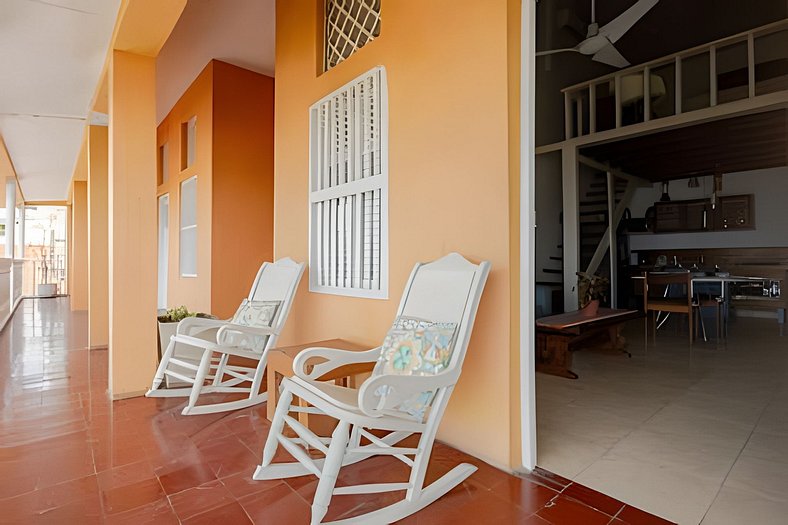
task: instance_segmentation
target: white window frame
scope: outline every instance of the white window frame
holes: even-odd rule
[[[195,278],[199,275],[197,274],[198,256],[198,248],[199,240],[196,233],[197,227],[197,214],[198,198],[197,177],[196,175],[180,181],[179,190],[179,212],[178,216],[179,220],[179,260],[178,260],[180,276],[184,278]],[[184,251],[183,250],[183,232],[194,228],[195,232],[194,267],[195,273],[184,273],[183,268]],[[192,182],[195,184],[195,194],[194,210],[195,214],[194,223],[184,226],[183,221],[183,186]]]
[[[309,291],[314,292],[362,298],[388,299],[389,262],[388,235],[388,99],[386,73],[384,66],[377,66],[318,101],[310,107],[309,241]],[[347,139],[341,138],[342,150],[332,158],[328,140],[320,140],[329,134],[321,134],[319,126],[321,108],[330,108],[335,98],[344,93],[350,93],[371,77],[377,77],[378,133],[380,140],[380,174],[364,177],[362,158],[364,134],[358,115],[361,102],[355,97],[352,113],[353,117]],[[366,285],[360,275],[363,264],[363,239],[359,239],[360,228],[352,228],[344,235],[331,236],[323,230],[323,214],[317,212],[320,205],[335,199],[346,203],[355,196],[355,202],[360,202],[364,192],[379,191],[380,195],[379,266],[378,276]],[[333,269],[332,264],[351,264],[350,277],[346,271],[342,284],[336,278],[326,277],[330,284],[320,283],[321,272]],[[347,215],[352,220],[351,224],[363,224],[364,218],[350,207],[346,207]],[[336,262],[320,247],[332,243],[335,248]],[[329,180],[329,164],[336,162],[337,173],[332,173],[337,179]],[[335,219],[340,227],[344,227],[345,218],[338,214]],[[344,155],[345,147],[348,155],[346,167],[344,160],[335,158]],[[349,237],[353,239],[349,250],[345,241]],[[334,112],[329,112],[328,125]],[[342,107],[343,114],[348,108]],[[345,182],[336,182],[344,178]]]

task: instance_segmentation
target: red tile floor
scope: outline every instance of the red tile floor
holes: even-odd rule
[[[86,349],[87,322],[83,313],[70,313],[67,299],[27,299],[21,304],[9,326],[0,334],[0,523],[56,523],[200,524],[225,523],[308,524],[310,504],[316,485],[315,477],[259,482],[250,479],[269,427],[263,406],[220,415],[180,416],[183,400],[137,398],[113,402],[107,399],[107,351]],[[552,524],[636,524],[667,523],[619,501],[540,469],[524,477],[514,477],[439,442],[434,447],[428,479],[434,479],[461,461],[474,463],[480,470],[446,496],[401,523],[418,524],[492,523]],[[374,458],[342,470],[339,483],[358,480],[392,481],[402,471],[396,458]],[[346,518],[389,502],[385,495],[335,497],[327,519]]]

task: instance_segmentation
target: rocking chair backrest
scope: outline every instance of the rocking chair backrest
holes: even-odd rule
[[[412,358],[409,339],[412,335],[405,332],[405,340],[397,340],[395,335],[397,328],[389,332],[380,359],[371,376],[360,389],[360,396],[365,399],[367,390],[374,391],[379,398],[374,409],[362,399],[363,411],[370,413],[381,410],[421,420],[429,408],[430,418],[439,418],[444,409],[461,370],[482,291],[489,272],[490,263],[486,261],[475,266],[457,253],[450,254],[432,263],[415,265],[406,287],[398,311],[398,317],[414,318],[440,328],[429,337],[435,337],[435,346],[429,346],[428,353],[437,352],[423,361]],[[441,382],[443,386],[417,393],[388,388],[372,388],[378,379],[388,377],[393,368],[398,370],[405,371],[405,375],[434,375],[436,370],[442,377]],[[439,330],[456,326],[448,360],[444,367],[440,355],[437,345],[444,345],[449,341],[438,342],[449,334]],[[420,370],[425,363],[427,370]],[[427,337],[426,333],[418,337]]]
[[[487,260],[475,266],[457,253],[451,253],[431,263],[415,265],[402,297],[397,315],[413,317],[441,323],[457,323],[457,329],[449,369],[462,366],[482,291],[489,272],[490,264]]]
[[[267,349],[274,345],[288,316],[300,279],[304,271],[304,263],[298,263],[291,259],[286,257],[273,262],[266,262],[260,267],[247,299],[251,302],[273,301],[280,302],[273,319],[268,326],[274,330],[274,334],[265,338],[263,345]],[[264,348],[256,348],[258,352]]]

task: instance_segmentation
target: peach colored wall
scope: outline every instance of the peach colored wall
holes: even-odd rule
[[[215,58],[240,67],[267,75],[274,75],[274,10],[275,0],[201,0],[197,2],[188,2],[170,36],[157,57],[157,122],[161,122],[169,111],[208,62]]]
[[[214,60],[213,201],[212,274],[211,278],[212,312],[221,317],[228,317],[232,315],[243,297],[247,296],[252,282],[262,262],[273,260],[274,145],[273,128],[274,79]]]
[[[522,449],[520,445],[522,439],[521,392],[520,372],[522,365],[520,355],[520,287],[522,277],[519,272],[520,264],[520,180],[521,174],[520,153],[520,113],[521,35],[521,0],[507,0],[508,12],[507,44],[508,48],[508,96],[509,114],[508,118],[509,152],[509,200],[510,266],[511,270],[510,293],[510,341],[511,355],[509,379],[510,383],[510,427],[512,447],[510,453],[511,465],[518,469],[522,464]]]
[[[109,334],[108,319],[108,238],[107,224],[108,144],[108,128],[100,126],[88,126],[88,236],[89,240],[88,255],[88,283],[89,303],[88,307],[89,347],[94,348],[107,346]]]
[[[151,58],[116,50],[112,54],[108,71],[110,120],[109,129],[108,214],[109,280],[109,386],[112,398],[116,399],[142,394],[149,386],[157,363],[156,322],[156,185],[155,60]]]
[[[73,266],[72,271],[72,278],[69,288],[71,310],[88,310],[88,215],[87,184],[84,180],[74,180],[72,184],[72,199],[71,212],[72,232],[70,245],[72,253],[71,260]],[[88,168],[85,163],[84,168]]]
[[[277,2],[277,42],[275,126],[275,257],[308,258],[309,105],[376,65],[387,67],[389,97],[390,300],[369,300],[308,293],[305,277],[282,340],[283,344],[339,337],[370,345],[379,344],[391,323],[412,264],[433,259],[455,250],[475,261],[486,259],[492,261],[492,272],[482,300],[463,373],[438,434],[438,438],[503,468],[512,466],[511,315],[509,164],[508,4],[507,0],[400,0],[383,3],[381,36],[334,69],[316,78],[318,21],[315,2]]]
[[[169,307],[184,305],[193,311],[211,312],[211,253],[212,209],[212,167],[213,163],[212,136],[213,121],[212,100],[213,66],[209,63],[192,83],[158,128],[157,147],[168,142],[169,154],[169,180],[158,188],[157,195],[170,194],[169,265],[167,303]],[[180,184],[193,176],[197,176],[197,226],[198,238],[197,261],[197,277],[182,277],[180,270],[179,243],[180,221]],[[181,125],[196,115],[196,153],[193,165],[181,171],[181,149],[180,145]]]

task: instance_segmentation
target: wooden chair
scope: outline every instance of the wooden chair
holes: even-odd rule
[[[646,339],[648,337],[649,327],[649,318],[651,318],[652,332],[652,337],[656,338],[657,324],[657,312],[682,313],[688,315],[689,337],[690,346],[693,342],[694,336],[693,324],[694,326],[692,287],[692,277],[689,271],[683,272],[645,272],[643,281],[644,285],[643,289]],[[686,295],[679,297],[670,297],[669,291],[673,291],[678,286],[682,286]],[[661,296],[655,295],[658,289]]]
[[[251,288],[248,298],[244,299],[231,320],[188,318],[179,323],[176,332],[165,351],[146,397],[170,397],[189,396],[189,401],[183,411],[184,415],[212,413],[240,409],[267,401],[267,392],[260,392],[269,350],[274,346],[288,316],[297,287],[304,270],[304,263],[298,263],[289,258],[284,258],[272,263],[263,263]],[[236,400],[197,405],[200,395],[210,393],[247,393],[247,397]],[[175,347],[179,343],[202,349],[201,359],[195,363],[173,356]],[[167,375],[191,385],[184,388],[159,388]],[[232,356],[251,360],[255,365],[230,364],[228,360]]]
[[[462,463],[425,487],[425,476],[436,432],[454,387],[458,381],[480,298],[489,270],[489,261],[474,265],[455,252],[431,263],[416,265],[405,288],[395,322],[383,346],[364,352],[353,352],[323,348],[313,348],[302,351],[293,362],[294,377],[283,379],[281,394],[263,452],[262,462],[253,475],[254,480],[278,479],[313,474],[319,479],[312,506],[312,525],[322,523],[333,496],[396,491],[405,491],[405,496],[389,506],[336,523],[392,523],[420,510],[451,490],[474,472],[477,467]],[[335,486],[341,467],[379,455],[390,455],[411,468],[407,481],[381,483],[371,468],[368,483]],[[331,370],[350,363],[378,361],[370,378],[357,388],[347,388],[316,380]],[[320,436],[300,423],[294,412],[326,414],[339,422],[331,436]],[[294,458],[296,462],[272,463],[279,445]],[[397,445],[412,434],[420,435],[417,447]],[[306,402],[306,407],[293,402],[294,395]],[[438,333],[449,328],[454,336]],[[410,364],[418,364],[418,369],[411,369]]]

